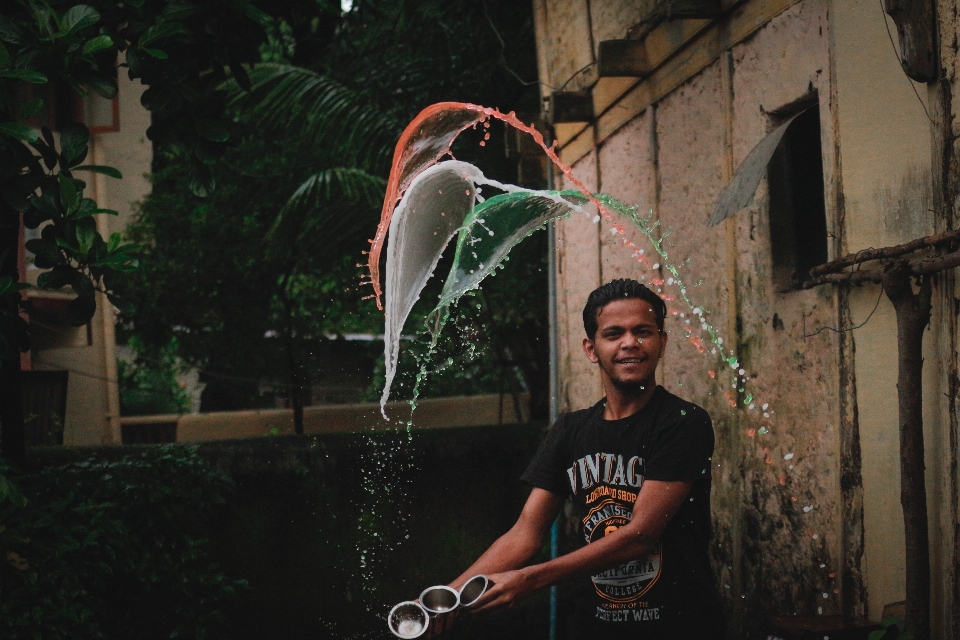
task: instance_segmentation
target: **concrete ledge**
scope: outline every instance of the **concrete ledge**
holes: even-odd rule
[[[123,417],[120,424],[125,425],[177,422],[176,437],[177,442],[203,442],[273,435],[294,434],[293,409],[277,409],[196,414]],[[523,423],[529,421],[529,394],[519,396],[519,416],[512,395],[489,394],[485,395],[421,399],[414,414],[413,429],[429,429]],[[407,402],[391,402],[386,406],[391,422],[384,421],[378,403],[312,406],[304,408],[304,431],[308,434],[372,432],[403,428],[410,414]]]

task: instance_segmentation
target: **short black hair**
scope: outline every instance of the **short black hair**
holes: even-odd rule
[[[653,309],[659,331],[663,332],[666,313],[666,304],[658,295],[642,284],[632,279],[615,279],[591,292],[583,310],[583,322],[587,337],[593,340],[598,329],[597,312],[607,304],[617,299],[632,298],[640,299],[649,302]]]

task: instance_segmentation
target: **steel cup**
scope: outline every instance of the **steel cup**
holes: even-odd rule
[[[432,615],[437,615],[446,614],[455,610],[460,605],[460,599],[458,591],[448,586],[442,585],[427,588],[421,594],[419,600],[424,609]]]
[[[396,637],[406,640],[416,638],[424,634],[428,630],[430,616],[426,609],[417,602],[411,601],[405,601],[394,606],[388,616],[388,626],[390,630]]]
[[[460,606],[467,608],[475,604],[494,583],[489,580],[486,575],[480,574],[469,579],[461,588],[459,594],[459,598]]]

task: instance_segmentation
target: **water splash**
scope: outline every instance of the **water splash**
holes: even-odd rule
[[[535,191],[500,183],[487,177],[476,167],[466,162],[446,161],[426,169],[412,181],[392,216],[389,228],[391,240],[387,250],[385,295],[387,303],[385,317],[385,383],[381,398],[381,413],[387,419],[385,408],[397,369],[401,331],[413,307],[434,271],[444,249],[455,234],[459,233],[453,267],[446,281],[439,303],[429,317],[431,339],[427,353],[421,360],[411,402],[415,404],[421,383],[427,374],[427,367],[451,305],[467,292],[478,287],[480,282],[501,264],[513,246],[551,220],[566,215],[587,201],[578,191],[557,192]],[[493,186],[507,193],[480,201],[478,184]]]
[[[569,210],[576,209],[591,217],[594,224],[602,219],[611,223],[611,234],[623,236],[623,243],[642,266],[654,272],[647,280],[668,304],[677,298],[664,292],[664,285],[674,285],[689,312],[671,309],[670,314],[684,319],[684,335],[699,353],[705,354],[708,348],[703,342],[712,343],[710,354],[720,356],[733,371],[731,389],[723,394],[730,408],[741,406],[761,414],[765,422],[771,419],[772,410],[759,411],[752,402],[738,402],[748,379],[734,352],[724,356],[723,339],[707,320],[704,309],[693,304],[676,265],[671,263],[664,240],[667,235],[652,218],[639,216],[636,209],[604,194],[593,194],[574,176],[572,168],[562,162],[553,147],[547,145],[540,132],[519,120],[513,112],[505,114],[496,109],[467,103],[445,102],[428,106],[405,129],[396,146],[380,222],[369,253],[368,265],[378,307],[383,309],[379,273],[380,255],[389,229],[393,238],[387,260],[388,288],[392,287],[391,266],[401,272],[399,255],[408,260],[412,254],[395,252],[392,247],[406,241],[397,239],[402,233],[399,228],[411,225],[429,228],[430,222],[394,224],[395,214],[402,218],[410,212],[430,205],[409,195],[430,195],[428,190],[419,188],[422,175],[435,176],[428,170],[439,162],[462,131],[495,118],[531,136],[551,161],[576,188],[576,199],[567,196],[562,211],[553,216],[569,215]],[[381,405],[387,400],[399,342],[391,339],[401,328],[452,234],[440,243],[441,233],[435,229],[433,233],[438,242],[419,234],[430,246],[429,252],[418,248],[416,261],[429,267],[417,266],[415,279],[404,273],[396,281],[406,278],[416,286],[404,290],[403,300],[392,296],[385,313],[388,327],[385,346],[388,374]],[[478,201],[476,183],[489,184],[505,191],[563,200],[556,192],[532,191],[486,179],[478,169],[466,163],[457,163],[437,171],[451,178],[459,172],[468,200],[472,189],[474,203]],[[638,247],[626,237],[624,226],[615,220],[624,217],[631,221],[650,241],[656,262],[652,266],[644,249]],[[458,274],[452,272],[438,308],[432,315],[434,326],[431,330],[435,340],[445,314],[441,308],[454,302]],[[478,269],[479,277],[472,280],[468,288],[472,288],[491,271]],[[491,216],[473,215],[469,220],[485,224],[492,220]],[[590,202],[599,213],[591,214],[581,205]],[[466,222],[470,212],[460,209],[455,213]],[[514,245],[503,242],[504,254]],[[761,428],[769,433],[770,425],[764,422]],[[661,275],[667,271],[666,283]]]

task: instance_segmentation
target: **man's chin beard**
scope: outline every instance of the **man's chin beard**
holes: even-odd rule
[[[610,377],[611,383],[619,392],[626,394],[637,394],[645,391],[648,386],[655,386],[654,382],[647,380],[625,381]]]

